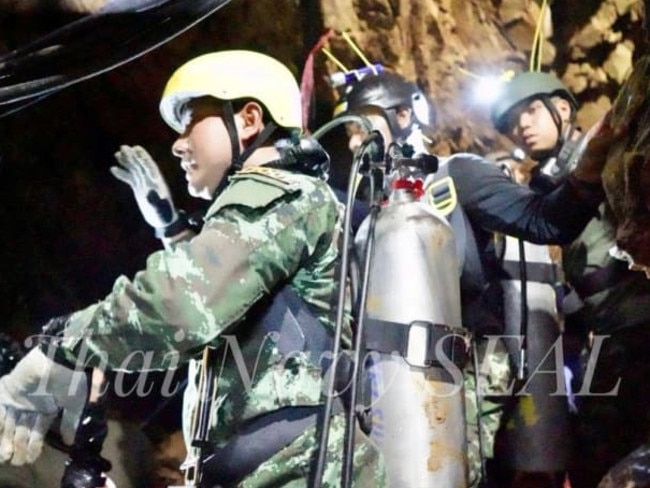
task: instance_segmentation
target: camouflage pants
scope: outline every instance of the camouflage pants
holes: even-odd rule
[[[308,430],[288,446],[259,466],[257,470],[248,476],[237,486],[241,488],[306,488],[308,484],[309,474],[319,441],[314,428]],[[367,436],[357,429],[355,440],[352,485],[356,488],[383,488],[388,486],[383,459],[375,445]],[[323,476],[322,488],[338,488],[341,484],[341,475],[345,425],[345,419],[341,414],[333,417],[329,433],[328,442],[327,464]]]
[[[506,403],[506,393],[511,377],[511,368],[507,350],[504,343],[500,339],[496,343],[496,347],[492,353],[487,356],[488,339],[475,339],[475,346],[472,351],[472,356],[468,365],[465,369],[464,383],[465,387],[467,450],[469,469],[469,487],[478,487],[482,477],[482,463],[484,459],[493,458],[495,437],[501,421]],[[477,357],[479,368],[479,384],[481,388],[477,392],[474,362],[474,351],[478,352]],[[479,436],[479,422],[481,428]]]

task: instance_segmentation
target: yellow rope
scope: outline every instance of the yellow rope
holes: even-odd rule
[[[343,71],[347,73],[349,71],[346,66],[342,63],[328,50],[324,47],[321,49],[333,63]]]
[[[543,26],[547,4],[547,0],[542,0],[542,4],[540,8],[540,12],[537,21],[533,39],[533,43],[531,47],[531,53],[529,63],[529,71],[540,71],[541,69],[543,46]]]
[[[529,71],[535,71],[535,56],[537,52],[537,47],[539,42],[540,30],[540,19],[538,18],[535,29],[533,37],[533,41],[531,46],[531,50],[529,62]]]
[[[348,44],[364,63],[373,70],[374,74],[377,74],[376,70],[373,65],[365,56],[354,42],[346,32],[342,32],[342,35]]]
[[[537,71],[541,71],[541,69],[543,54],[544,39],[540,37],[540,41],[538,45],[537,67]],[[547,0],[543,0],[540,12],[540,18],[541,20],[540,25],[544,25],[543,24],[546,14],[547,4]],[[540,33],[541,31],[543,29],[540,29]]]

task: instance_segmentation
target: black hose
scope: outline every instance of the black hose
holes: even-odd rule
[[[519,264],[520,274],[521,292],[520,333],[522,340],[520,350],[519,364],[517,376],[518,380],[525,380],[528,374],[527,354],[528,346],[527,342],[528,330],[528,314],[527,291],[527,270],[525,252],[525,244],[523,240],[518,239],[519,249]]]
[[[339,278],[339,292],[337,314],[332,355],[332,361],[326,395],[323,416],[320,420],[318,428],[319,436],[319,445],[317,453],[315,466],[311,473],[309,486],[313,488],[321,488],[327,457],[327,448],[334,401],[336,395],[337,373],[341,351],[341,345],[342,333],[345,316],[346,290],[346,282],[348,274],[350,241],[352,237],[351,226],[352,209],[355,195],[355,183],[356,177],[364,163],[369,163],[369,155],[373,150],[376,158],[380,152],[383,160],[383,136],[377,131],[371,131],[358,149],[353,159],[348,186],[347,199],[343,227],[343,250]],[[344,452],[344,458],[351,456],[351,453]],[[353,365],[354,371],[358,372],[358,365]],[[356,378],[353,373],[352,381],[356,382]],[[378,146],[382,150],[377,150]]]

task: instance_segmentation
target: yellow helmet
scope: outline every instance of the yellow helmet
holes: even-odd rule
[[[302,129],[302,114],[300,90],[294,76],[287,67],[272,57],[256,52],[244,50],[229,50],[201,55],[185,63],[174,72],[166,84],[159,106],[162,117],[169,126],[180,133],[184,130],[181,121],[180,111],[183,105],[191,99],[203,96],[212,96],[221,100],[234,100],[244,98],[252,98],[262,103],[266,108],[277,125],[289,129]]]

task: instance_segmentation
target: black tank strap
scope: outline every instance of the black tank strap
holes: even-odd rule
[[[312,406],[290,406],[259,415],[244,422],[229,442],[223,446],[213,448],[210,454],[206,456],[201,468],[201,488],[221,487],[226,488],[234,486],[263,463],[292,442],[306,430],[315,426],[317,421],[323,414],[323,404]],[[300,351],[308,352],[312,362],[322,368],[323,374],[327,373],[331,360],[331,355],[324,354],[333,350],[334,339],[333,332],[327,329],[313,314],[304,300],[293,290],[289,284],[285,284],[271,297],[259,304],[254,336],[259,340],[270,334],[274,335],[277,348],[282,355],[289,355]],[[338,414],[344,411],[344,403],[338,398],[334,401],[333,414]],[[343,364],[341,374],[345,376],[346,362],[342,360]]]
[[[334,340],[333,331],[328,330],[313,314],[304,300],[292,289],[290,285],[286,284],[274,296],[266,312],[261,321],[261,325],[265,333],[276,333],[278,340],[276,344],[281,354],[286,355],[300,351],[309,352],[312,360],[318,364],[323,357],[323,353],[333,350]]]
[[[464,367],[468,358],[466,336],[462,335],[462,331],[445,325],[422,321],[414,321],[409,324],[393,322],[374,318],[365,318],[364,337],[366,350],[388,354],[397,353],[403,357],[407,356],[409,341],[409,334],[411,326],[424,326],[427,330],[427,343],[425,359],[428,367],[441,366],[440,359],[437,355],[437,345],[441,342],[441,348],[446,357],[460,368]]]

